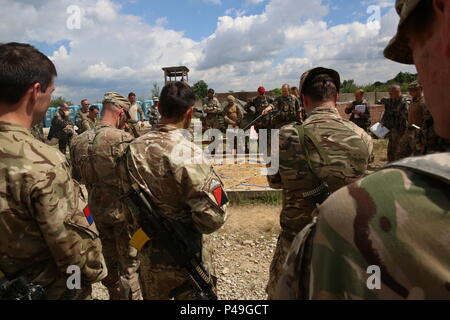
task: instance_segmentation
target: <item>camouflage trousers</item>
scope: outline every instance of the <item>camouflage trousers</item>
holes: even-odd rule
[[[388,146],[387,157],[388,155],[388,161],[391,162],[398,160],[398,150],[400,141],[404,134],[405,133],[396,129],[392,129],[388,137],[389,141]]]
[[[220,124],[219,120],[217,116],[207,116],[204,123],[204,131],[211,129],[216,129],[220,130]]]
[[[270,269],[269,280],[266,289],[268,296],[268,300],[274,300],[276,292],[278,282],[283,271],[283,266],[285,262],[293,241],[293,236],[283,231],[279,236],[276,248],[273,259],[271,263]]]
[[[138,254],[137,250],[129,245],[131,234],[127,223],[107,224],[97,221],[97,225],[102,243],[103,247],[103,253],[108,270],[108,276],[101,282],[108,290],[110,296],[110,300],[142,300],[142,296],[139,281],[139,275],[138,271],[140,264],[137,256]]]
[[[425,147],[421,145],[421,139],[419,139],[419,135],[415,129],[408,129],[405,133],[401,139],[400,139],[396,158],[398,160],[402,159],[407,158],[414,155],[419,155],[421,150]]]
[[[170,254],[164,250],[152,248],[148,245],[139,253],[139,259],[141,263],[140,274],[140,283],[144,300],[170,300],[170,295],[173,290],[182,286],[188,281],[188,277],[184,269],[174,264]],[[208,270],[211,275],[214,286],[216,286],[217,280],[212,258],[212,254],[208,240],[204,241],[202,258],[204,267]],[[194,291],[187,291],[177,294],[173,300],[195,300]]]

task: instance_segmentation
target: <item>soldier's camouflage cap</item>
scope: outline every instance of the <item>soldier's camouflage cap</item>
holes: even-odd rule
[[[385,57],[396,62],[407,64],[414,64],[411,47],[409,47],[408,40],[403,29],[404,24],[420,3],[426,0],[396,0],[396,10],[400,17],[397,33],[393,38],[385,49],[384,52]]]
[[[422,89],[422,85],[417,81],[412,82],[408,87],[409,92],[410,91],[413,90]]]
[[[103,104],[110,103],[115,104],[113,105],[119,106],[127,110],[129,110],[131,106],[131,105],[127,98],[115,92],[109,92],[104,95],[104,97]]]
[[[235,100],[236,100],[234,96],[230,95],[227,97],[227,100],[231,102],[235,102]]]
[[[321,67],[316,67],[318,68],[315,68],[305,72],[301,77],[299,87],[299,91],[301,95],[308,81],[312,80],[315,76],[319,75],[324,74],[330,75],[333,80],[338,92],[340,91],[341,82],[340,81],[340,76],[338,72],[332,69],[325,68]]]

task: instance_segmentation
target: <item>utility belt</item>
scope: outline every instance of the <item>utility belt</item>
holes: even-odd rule
[[[6,277],[2,271],[0,271],[0,300],[45,300],[45,292],[41,285],[35,285],[27,281],[25,277],[19,277],[10,281]]]

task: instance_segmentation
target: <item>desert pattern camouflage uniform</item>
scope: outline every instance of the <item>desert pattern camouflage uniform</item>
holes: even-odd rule
[[[272,98],[265,96],[262,98],[258,96],[249,101],[246,107],[246,111],[247,111],[249,115],[253,115],[249,122],[253,121],[255,119],[262,114],[263,111],[270,106],[273,105],[274,101]],[[255,128],[258,132],[261,129],[270,129],[271,127],[270,115],[262,118],[257,122],[255,124]]]
[[[219,117],[222,113],[222,109],[220,103],[216,97],[215,96],[212,100],[207,97],[203,100],[203,110],[206,115],[206,118],[204,122],[205,126],[204,130],[215,129],[220,129],[220,124]]]
[[[95,128],[80,135],[74,140],[71,150],[71,157],[75,170],[87,187],[89,194],[89,204],[95,216],[103,246],[103,251],[109,272],[108,277],[101,282],[107,287],[111,300],[138,300],[142,299],[137,271],[139,267],[136,250],[128,245],[136,225],[131,214],[120,200],[123,192],[121,174],[117,166],[117,162],[128,145],[134,139],[131,135],[110,125],[100,122]]]
[[[398,99],[384,99],[380,102],[385,106],[385,112],[381,121],[384,126],[390,130],[388,137],[389,141],[388,148],[388,161],[391,162],[399,159],[399,155],[398,150],[400,140],[405,133],[407,127],[408,115],[408,103],[403,97]]]
[[[50,130],[49,137],[51,139],[55,137],[58,138],[58,142],[59,150],[64,154],[66,154],[67,146],[69,146],[75,132],[74,133],[73,125],[70,120],[68,116],[66,116],[61,110],[57,110],[59,111],[55,113]]]
[[[298,121],[297,115],[301,110],[300,102],[297,97],[292,94],[286,97],[282,96],[275,99],[274,106],[275,107],[274,112],[278,112],[273,116],[272,123],[273,128],[278,129],[287,124]]]
[[[333,195],[319,208],[317,224],[313,224],[304,229],[295,240],[288,257],[284,273],[278,285],[277,299],[376,299],[389,300],[450,299],[450,250],[449,241],[450,217],[450,203],[448,191],[450,187],[450,153],[444,153],[427,156],[407,159],[340,190]],[[370,290],[368,284],[373,284],[367,269],[372,266],[377,266],[381,272],[381,290]],[[428,173],[418,172],[419,168]]]
[[[28,130],[23,127],[0,121],[0,269],[10,278],[24,276],[29,281],[44,287],[47,299],[83,299],[89,297],[92,283],[99,281],[105,277],[107,272],[102,253],[102,248],[94,220],[88,214],[88,209],[80,188],[70,177],[70,168],[65,157],[55,149],[35,139]],[[82,290],[67,290],[67,268],[72,265],[79,266],[81,270]]]
[[[219,229],[224,223],[226,219],[226,194],[219,204],[212,192],[218,187],[223,188],[222,182],[209,165],[195,163],[206,163],[201,150],[183,136],[182,131],[173,126],[159,125],[146,135],[139,138],[130,144],[130,150],[127,157],[127,170],[132,178],[151,198],[162,214],[168,218],[184,223],[192,230],[192,241],[197,242],[199,247],[203,247],[202,252],[198,253],[202,258],[206,268],[214,277],[213,261],[209,251],[204,244],[205,238],[201,234],[209,234]],[[140,255],[141,263],[141,288],[145,300],[163,300],[168,299],[169,293],[174,289],[184,284],[187,280],[184,270],[175,263],[170,253],[166,251],[164,244],[157,240],[151,240],[142,250]],[[191,299],[192,293],[188,291],[175,299]],[[181,159],[177,157],[180,150],[188,159]]]
[[[307,225],[311,222],[315,205],[305,197],[305,193],[318,187],[318,178],[310,171],[304,149],[304,145],[300,142],[299,133],[294,123],[282,128],[280,132],[280,169],[278,174],[268,177],[270,187],[277,189],[283,189],[283,208],[281,214],[281,224],[282,230],[270,269],[270,277],[267,289],[269,299],[273,299],[279,276],[288,251],[295,236]],[[304,123],[303,127],[313,133],[316,139],[329,158],[328,164],[322,159],[317,150],[307,141],[309,157],[316,175],[323,181],[327,183],[331,192],[351,183],[362,176],[367,169],[369,158],[373,149],[372,140],[365,131],[353,123],[342,118],[335,107],[320,107],[315,108]]]
[[[441,137],[436,134],[434,127],[434,121],[430,112],[426,107],[424,115],[424,122],[423,127],[419,136],[419,145],[423,148],[419,150],[419,155],[424,155],[438,153],[443,152],[446,150],[450,149],[450,141]]]

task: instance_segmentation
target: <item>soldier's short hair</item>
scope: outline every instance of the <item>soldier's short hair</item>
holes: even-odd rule
[[[136,94],[134,92],[130,92],[128,96],[128,98],[132,97],[136,97]]]
[[[17,43],[0,44],[0,102],[11,104],[17,104],[29,88],[35,84],[40,83],[40,88],[41,92],[45,92],[53,81],[53,78],[57,76],[57,72],[54,64],[48,57],[29,44]]]
[[[162,90],[160,98],[160,110],[162,117],[177,120],[181,120],[190,107],[194,106],[196,99],[195,94],[193,90],[190,86],[183,82],[174,82],[166,85]]]
[[[84,99],[82,100],[81,101],[81,105],[80,103],[81,107],[85,101],[88,101],[88,99]]]
[[[96,110],[100,111],[99,107],[95,106],[96,105],[91,105],[89,109],[90,112],[94,112],[94,110]]]
[[[326,74],[319,74],[309,81],[307,81],[306,85],[303,90],[304,95],[309,97],[313,100],[319,102],[324,102],[329,101],[337,97],[338,91],[334,83],[334,79],[330,75]]]
[[[364,89],[360,89],[362,88],[358,89],[357,88],[356,93],[360,93],[360,94],[364,95],[365,93]]]
[[[401,87],[398,85],[392,85],[389,87],[389,91],[401,91]]]
[[[215,94],[215,90],[213,89],[209,89],[208,92],[208,94]]]

